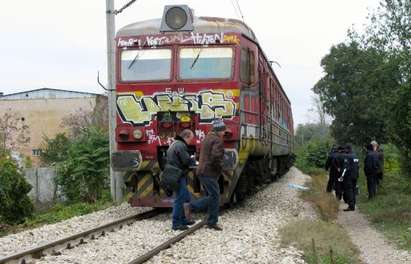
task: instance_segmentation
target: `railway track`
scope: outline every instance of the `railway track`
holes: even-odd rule
[[[61,255],[61,250],[70,249],[78,245],[85,244],[87,239],[93,240],[100,236],[104,236],[108,232],[114,232],[116,228],[121,229],[125,225],[133,222],[151,218],[159,215],[162,211],[158,209],[153,209],[145,212],[128,216],[91,229],[57,240],[26,250],[1,258],[0,259],[0,264],[6,264],[13,263],[24,264],[28,263],[32,260],[39,259],[44,256],[51,254],[52,255]]]
[[[135,259],[128,263],[131,264],[140,264],[144,263],[162,251],[168,248],[172,245],[180,241],[186,237],[187,236],[193,233],[204,226],[206,224],[206,220],[203,220],[188,229],[183,232],[182,232],[168,240],[144,254]]]

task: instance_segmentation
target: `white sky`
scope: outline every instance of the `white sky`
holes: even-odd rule
[[[45,87],[102,93],[96,82],[97,71],[101,71],[101,78],[105,81],[106,75],[105,0],[30,0],[8,1],[3,0],[0,21],[0,92],[8,93]],[[265,0],[239,0],[246,23],[254,30],[262,47],[269,58],[280,63],[282,67],[273,66],[277,75],[292,103],[295,124],[307,122],[313,119],[313,115],[309,113],[312,93],[310,89],[322,75],[320,59],[329,52],[331,45],[345,41],[347,30],[354,24],[358,27],[365,23],[369,9],[377,6],[379,0]],[[195,9],[195,15],[239,18],[230,0],[182,0],[178,1],[168,0],[140,0],[116,17],[116,29],[133,22],[162,16],[163,6],[167,4],[186,4]],[[115,0],[118,9],[129,0]]]

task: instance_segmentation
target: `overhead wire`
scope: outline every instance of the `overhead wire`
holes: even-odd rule
[[[240,5],[239,0],[235,0],[236,4],[237,4],[238,10],[241,16],[243,23],[244,21],[244,16],[241,9]]]
[[[113,11],[113,14],[116,15],[122,12],[127,8],[139,0],[131,0],[122,7],[120,9],[116,10]]]
[[[231,3],[234,9],[235,13],[238,18],[241,18],[241,16],[238,11],[238,8],[234,2],[236,0],[230,0]]]

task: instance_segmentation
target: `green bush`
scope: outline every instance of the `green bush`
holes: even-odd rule
[[[312,170],[316,168],[324,168],[325,163],[329,152],[332,146],[332,139],[315,139],[300,147],[297,151],[297,159],[296,166],[303,170],[305,172]]]
[[[0,221],[9,224],[14,224],[23,222],[25,218],[31,216],[33,212],[33,205],[27,194],[29,193],[32,187],[25,179],[21,172],[19,170],[15,162],[8,155],[0,155]]]
[[[108,186],[109,152],[108,136],[97,128],[89,128],[71,143],[67,153],[67,157],[65,161],[58,164],[58,175],[56,179],[57,184],[61,187],[61,190],[66,199],[70,201],[75,201],[94,202],[101,198],[103,192]]]

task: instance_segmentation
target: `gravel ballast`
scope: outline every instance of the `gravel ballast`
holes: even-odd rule
[[[302,259],[302,252],[292,247],[280,248],[278,229],[289,221],[298,217],[304,217],[302,213],[304,203],[298,196],[298,191],[287,187],[288,183],[304,184],[305,178],[297,169],[293,169],[280,180],[268,186],[246,201],[242,206],[231,210],[227,210],[219,220],[224,229],[220,232],[205,228],[201,229],[152,259],[148,263],[283,263],[305,263]],[[63,251],[61,256],[47,256],[37,263],[127,263],[170,238],[178,233],[170,230],[171,222],[169,215],[162,215],[152,219],[144,220],[107,235],[80,247],[70,250]]]
[[[286,175],[277,182],[271,184],[246,200],[242,206],[226,211],[220,218],[220,223],[225,230],[217,231],[203,228],[153,258],[149,263],[277,263],[285,264],[290,263],[305,263],[302,258],[302,252],[293,247],[281,248],[278,230],[285,224],[297,218],[308,218],[311,214],[304,213],[306,204],[298,196],[298,190],[288,187],[288,183],[303,184],[307,177],[293,167]],[[171,230],[171,220],[169,214],[164,214],[154,218],[140,221],[116,231],[107,233],[106,236],[97,239],[70,250],[64,250],[60,256],[47,256],[35,263],[127,263],[170,238],[179,233]],[[70,224],[60,223],[59,229],[69,230],[74,225],[81,225],[73,219]],[[50,233],[56,232],[56,227],[51,232],[46,225],[42,231]],[[15,247],[24,241],[13,241]],[[20,240],[24,238],[24,234],[17,234]],[[11,241],[10,235],[2,240]],[[197,219],[204,216],[196,215]],[[131,209],[124,208],[127,212]],[[0,241],[4,248],[4,242]]]
[[[127,203],[123,203],[118,206],[113,206],[106,209],[82,216],[74,217],[64,221],[52,224],[10,235],[0,238],[0,257],[4,257],[11,254],[40,245],[66,237],[112,221],[133,214],[145,211],[145,208],[131,208]]]

